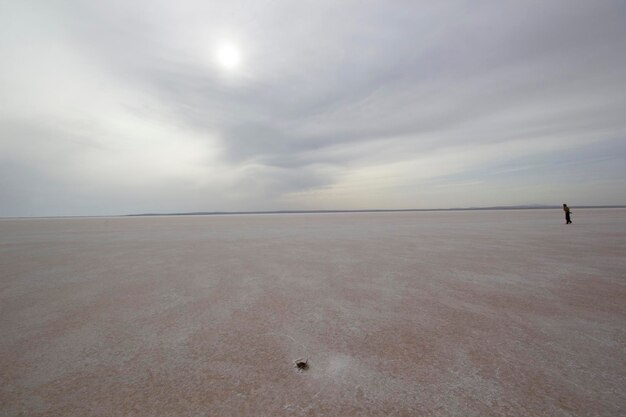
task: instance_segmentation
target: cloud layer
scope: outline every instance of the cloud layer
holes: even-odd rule
[[[539,203],[626,204],[626,24],[626,7],[622,1],[452,1],[448,2],[318,1],[179,1],[94,2],[14,0],[0,3],[0,196],[0,216],[124,214],[136,212],[301,209],[423,208]],[[227,70],[216,62],[216,51],[226,42],[239,48],[241,66]]]

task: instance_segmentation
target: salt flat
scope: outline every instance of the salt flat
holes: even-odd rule
[[[573,209],[574,225],[564,226],[562,212],[555,210],[100,218],[0,220],[0,416],[239,416],[258,415],[531,416],[626,416],[626,209]],[[309,358],[309,369],[298,373],[292,364],[296,358]]]

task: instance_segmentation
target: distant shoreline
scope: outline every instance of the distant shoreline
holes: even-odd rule
[[[254,215],[259,214],[297,214],[352,213],[406,212],[425,212],[448,211],[472,211],[495,210],[525,210],[548,209],[562,209],[562,206],[534,206],[504,206],[482,207],[452,208],[416,209],[373,209],[351,210],[293,210],[271,211],[207,212],[168,213],[148,213],[123,215],[123,217],[150,216],[174,216],[215,215],[239,215],[250,214]],[[626,208],[626,205],[603,205],[599,206],[569,206],[573,209],[597,209]]]
[[[115,215],[61,216],[28,216],[0,217],[0,220],[5,219],[35,219],[58,218],[90,218],[113,217],[147,217],[170,216],[203,216],[226,215],[245,215],[276,214],[325,214],[348,213],[382,213],[405,212],[428,212],[457,211],[522,210],[555,209],[562,209],[560,205],[556,206],[540,205],[523,205],[521,206],[503,206],[481,207],[451,208],[415,209],[373,209],[351,210],[288,210],[266,211],[225,211],[203,212],[158,213],[121,214]],[[626,208],[626,205],[586,205],[582,206],[569,206],[573,209],[607,209]]]

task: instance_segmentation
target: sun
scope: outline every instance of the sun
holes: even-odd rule
[[[235,70],[239,68],[241,64],[241,53],[239,48],[235,44],[229,43],[221,43],[217,48],[215,54],[215,58],[218,65],[223,69],[229,71]]]

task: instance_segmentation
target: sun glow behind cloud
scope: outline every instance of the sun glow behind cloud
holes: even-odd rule
[[[238,70],[241,66],[242,62],[242,58],[241,49],[235,43],[229,42],[221,42],[217,47],[215,51],[215,60],[217,64],[222,70],[230,72]]]

